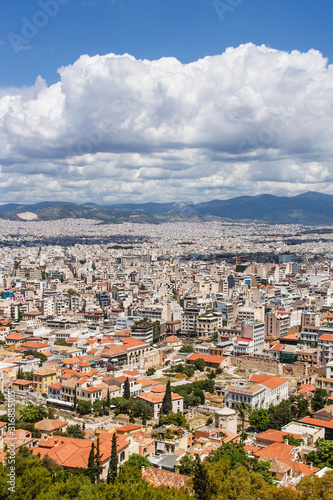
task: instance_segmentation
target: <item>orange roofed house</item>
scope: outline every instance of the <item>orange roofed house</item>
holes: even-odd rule
[[[187,358],[186,363],[189,364],[194,364],[195,360],[199,359],[200,358],[204,360],[206,365],[206,366],[214,368],[220,368],[224,366],[225,366],[227,359],[225,356],[221,356],[206,354],[193,353]]]
[[[37,446],[32,449],[34,455],[40,454],[41,459],[47,455],[54,460],[60,465],[64,467],[72,470],[80,467],[87,468],[89,455],[93,441],[85,439],[79,439],[61,436],[54,436],[40,442]],[[100,452],[102,456],[102,462],[103,470],[101,478],[106,479],[111,456],[112,434],[103,432],[99,435],[100,445]],[[121,465],[129,459],[129,450],[130,442],[123,436],[117,435],[117,446],[118,464]],[[96,441],[95,448],[96,450]]]
[[[159,415],[165,393],[167,387],[161,384],[154,387],[151,391],[147,392],[143,392],[136,396],[136,399],[142,400],[148,404],[153,408],[154,412],[154,418],[157,419]],[[183,412],[183,397],[175,393],[171,393],[172,401],[172,411],[176,413],[178,411]]]

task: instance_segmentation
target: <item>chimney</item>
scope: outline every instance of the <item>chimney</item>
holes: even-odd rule
[[[141,466],[141,473],[143,474],[145,471],[145,466]]]
[[[54,446],[57,446],[58,444],[58,439],[54,439]]]
[[[310,466],[310,470],[313,470],[313,464],[311,461]]]
[[[289,441],[290,440],[286,439],[284,441],[286,445],[289,445]]]

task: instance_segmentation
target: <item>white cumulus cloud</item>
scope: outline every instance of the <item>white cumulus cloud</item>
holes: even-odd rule
[[[129,55],[82,56],[73,64],[59,69],[59,81],[49,87],[40,76],[32,88],[0,88],[0,186],[3,202],[19,200],[30,201],[49,199],[104,202],[201,200],[267,192],[275,194],[295,194],[309,189],[332,193],[333,103],[333,70],[321,53],[315,50],[304,53],[296,51],[289,53],[247,43],[236,48],[228,48],[223,54],[184,64],[171,57],[153,61],[136,59]]]

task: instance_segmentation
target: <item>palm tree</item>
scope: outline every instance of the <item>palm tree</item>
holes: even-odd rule
[[[245,432],[244,431],[245,425],[245,421],[248,414],[250,413],[251,409],[250,405],[249,405],[243,401],[242,401],[236,404],[239,419],[240,417],[242,427],[241,440],[240,440],[242,445],[244,441],[244,436]]]

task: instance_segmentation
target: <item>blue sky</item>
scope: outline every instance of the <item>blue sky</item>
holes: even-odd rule
[[[221,54],[227,47],[251,42],[257,45],[264,44],[274,48],[289,51],[297,49],[303,52],[315,47],[326,57],[333,59],[332,33],[333,5],[332,0],[228,0],[217,2],[210,0],[63,0],[64,5],[58,5],[58,12],[53,18],[47,15],[47,24],[37,29],[36,34],[22,45],[22,49],[16,54],[8,38],[9,32],[21,36],[25,23],[22,18],[32,21],[37,12],[42,10],[37,0],[1,0],[0,38],[4,43],[0,47],[0,55],[3,69],[0,74],[0,85],[32,85],[39,74],[50,84],[58,80],[57,68],[74,62],[82,54],[106,54],[112,52],[116,54],[128,53],[138,58],[157,59],[164,56],[172,56],[184,63],[194,61],[207,55]]]
[[[97,203],[159,201],[198,201],[252,194],[294,195],[311,190],[333,194],[333,45],[332,40],[333,0],[2,0],[0,22],[0,193],[2,202],[56,200]]]

